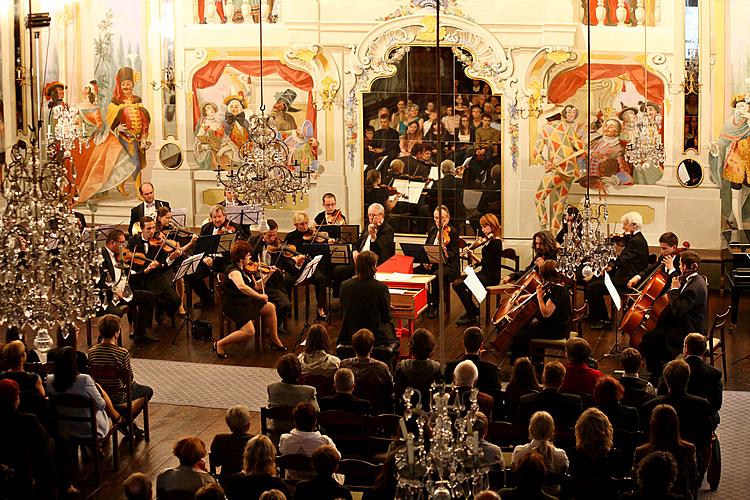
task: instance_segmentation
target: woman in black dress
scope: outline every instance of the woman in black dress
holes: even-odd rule
[[[274,304],[268,301],[268,295],[255,290],[256,282],[245,272],[244,268],[251,263],[251,247],[246,241],[242,240],[233,243],[230,249],[231,264],[227,270],[227,277],[224,281],[222,299],[223,312],[234,321],[238,329],[213,344],[213,349],[221,360],[226,358],[225,348],[228,344],[244,342],[256,334],[253,321],[259,318],[271,340],[271,348],[280,351],[288,350],[280,340],[277,333],[277,324],[275,308]]]
[[[501,258],[502,252],[501,227],[497,217],[493,214],[484,214],[480,219],[480,225],[487,242],[483,245],[481,259],[479,263],[480,269],[476,274],[483,286],[497,285],[501,278]],[[471,293],[464,282],[464,276],[453,281],[452,286],[464,306],[466,313],[456,320],[456,324],[470,324],[477,320],[480,310],[478,306],[474,304]]]

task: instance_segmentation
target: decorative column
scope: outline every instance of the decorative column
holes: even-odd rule
[[[597,26],[604,26],[607,12],[604,4],[604,0],[598,0],[597,5],[595,11],[597,19]],[[589,24],[591,24],[591,20],[589,18]]]

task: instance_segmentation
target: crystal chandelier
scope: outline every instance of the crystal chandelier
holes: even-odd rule
[[[261,18],[259,22],[260,56],[260,114],[254,114],[249,119],[249,138],[239,149],[239,154],[242,164],[238,167],[231,166],[227,175],[223,177],[221,168],[217,168],[217,185],[222,185],[244,199],[246,203],[260,207],[285,204],[289,195],[295,204],[298,198],[302,200],[309,190],[313,171],[310,166],[291,161],[289,147],[281,140],[281,136],[277,129],[273,116],[266,116],[263,95],[263,23]]]
[[[51,122],[48,126],[47,140],[48,144],[54,141],[56,141],[65,158],[72,160],[70,152],[76,143],[78,144],[79,153],[82,149],[83,142],[83,126],[81,122],[79,110],[75,107],[70,107],[64,102],[53,107],[50,114]],[[85,144],[87,148],[91,145],[87,140]],[[70,170],[74,172],[75,168]]]
[[[397,483],[396,498],[401,499],[429,498],[434,499],[468,498],[474,494],[489,487],[489,465],[479,446],[479,434],[471,429],[479,411],[477,399],[478,390],[474,388],[464,394],[469,396],[468,404],[464,405],[457,390],[444,385],[437,386],[433,385],[432,406],[430,415],[420,411],[420,402],[412,410],[412,397],[420,392],[412,388],[407,388],[404,393],[405,412],[400,426],[406,445],[396,452],[396,469]],[[407,423],[416,430],[416,435],[407,431]]]
[[[634,139],[626,146],[625,159],[637,169],[643,169],[653,165],[661,165],[666,159],[665,152],[660,133],[661,121],[661,114],[648,115],[647,109],[649,105],[647,104],[642,107],[642,112],[637,114],[636,129],[636,133]]]
[[[58,142],[49,142],[46,153],[50,160],[45,162],[42,158],[39,143],[40,121],[35,103],[40,64],[37,58],[32,78],[31,107],[33,115],[30,144],[21,140],[11,148],[10,161],[3,171],[2,193],[7,203],[0,226],[0,324],[17,327],[22,330],[28,327],[36,333],[34,345],[44,361],[53,341],[49,333],[53,327],[85,321],[98,307],[100,302],[95,283],[98,278],[100,257],[93,237],[86,238],[67,203],[71,188],[64,162],[58,161],[58,152],[73,144],[66,135]],[[33,29],[49,27],[49,14],[30,14],[28,24],[29,29],[36,41],[36,53],[39,54],[39,32]],[[34,50],[33,40],[29,51],[33,61]]]

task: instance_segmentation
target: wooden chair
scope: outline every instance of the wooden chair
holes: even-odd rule
[[[528,427],[504,421],[494,421],[489,423],[487,434],[487,440],[492,443],[503,448],[512,448],[518,445],[529,443],[528,434]]]
[[[318,398],[327,396],[331,396],[335,394],[335,390],[333,380],[333,376],[328,376],[321,374],[303,374],[298,378],[297,383],[303,385],[307,385],[315,387]]]
[[[362,492],[371,489],[377,476],[382,468],[381,464],[376,464],[357,459],[340,459],[337,473],[345,475],[344,486],[351,491]]]
[[[286,407],[278,406],[276,407],[261,407],[260,411],[261,415],[261,434],[266,435],[273,443],[277,448],[281,434],[288,432],[293,428],[293,419],[292,415],[293,407]]]
[[[714,365],[715,358],[720,358],[722,363],[722,371],[725,385],[726,384],[728,375],[727,369],[725,347],[725,332],[731,310],[731,304],[724,313],[716,314],[707,338],[707,350],[706,354],[708,355],[710,364]],[[718,338],[715,337],[718,331]]]
[[[149,423],[148,398],[142,397],[134,400],[132,397],[131,384],[128,373],[113,366],[94,365],[89,367],[89,373],[93,379],[101,384],[104,381],[119,380],[124,389],[126,399],[126,403],[114,405],[115,407],[127,424],[130,430],[128,434],[128,442],[131,453],[134,451],[134,442],[135,438],[133,430],[135,423],[135,419],[139,414],[143,413],[144,431],[144,438],[147,443],[150,439],[150,427]]]
[[[398,440],[399,424],[401,416],[394,414],[380,414],[382,415],[370,416],[365,419],[365,433],[368,445],[368,457],[373,461],[377,463],[383,463],[391,445]]]
[[[582,332],[582,322],[587,312],[588,302],[586,301],[578,308],[573,310],[570,323],[570,333],[568,338],[560,339],[531,339],[530,344],[530,351],[533,352],[536,350],[542,352],[544,357],[550,357],[562,359],[566,358],[565,350],[565,346],[568,340],[579,336]],[[554,354],[548,354],[548,351],[554,351]],[[578,330],[571,330],[575,326]]]
[[[79,446],[86,446],[92,450],[97,484],[101,484],[101,448],[108,439],[112,438],[112,454],[114,471],[119,469],[119,455],[117,429],[117,425],[111,422],[105,436],[99,438],[97,431],[96,410],[94,400],[80,395],[62,393],[64,394],[50,395],[50,400],[53,408],[56,421],[81,422],[88,423],[91,430],[91,435],[84,438],[71,436],[67,439],[74,450]],[[87,410],[87,415],[80,415],[81,410]]]
[[[501,271],[506,270],[512,273],[516,273],[520,272],[520,259],[513,247],[504,249],[501,255]],[[487,324],[489,325],[491,318],[491,305],[492,297],[495,297],[495,308],[496,310],[500,303],[500,295],[504,293],[509,287],[502,285],[491,285],[486,288],[488,295],[485,301],[486,314]],[[505,260],[510,260],[511,264],[506,263]]]
[[[290,493],[293,493],[298,481],[297,479],[291,479],[286,477],[288,471],[292,471],[309,475],[314,473],[311,457],[303,454],[288,454],[277,456],[275,460],[277,467],[279,470],[279,475],[283,478],[284,482],[290,490]]]
[[[366,442],[365,425],[365,417],[348,412],[337,410],[322,411],[318,416],[318,426],[333,440],[342,456],[353,457],[365,457],[368,449],[362,444]]]

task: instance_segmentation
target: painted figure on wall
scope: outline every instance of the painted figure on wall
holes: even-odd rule
[[[202,118],[196,133],[195,144],[195,152],[196,160],[200,168],[206,170],[215,170],[220,166],[227,167],[230,160],[226,154],[222,154],[220,159],[219,154],[225,134],[224,126],[218,115],[218,106],[212,102],[207,102],[201,108],[201,112]]]
[[[602,190],[607,185],[633,185],[632,170],[624,158],[626,142],[621,139],[622,125],[620,121],[615,118],[607,118],[603,123],[601,128],[592,139],[590,149],[590,176],[586,170],[586,163],[585,159],[578,160],[581,168],[579,183],[585,187],[589,182],[591,186]]]
[[[280,93],[276,94],[276,102],[272,109],[272,115],[276,122],[277,131],[283,132],[297,129],[297,124],[294,118],[290,113],[301,111],[298,109],[293,107],[292,104],[298,95],[291,89],[287,89]]]
[[[750,186],[750,92],[734,96],[731,101],[733,113],[729,120],[723,126],[718,140],[711,143],[710,154],[709,158],[713,180],[721,188],[723,226],[733,229],[744,229],[743,218],[743,208],[746,198],[743,194],[743,186]],[[729,204],[727,199],[731,196],[731,213],[728,209]]]

